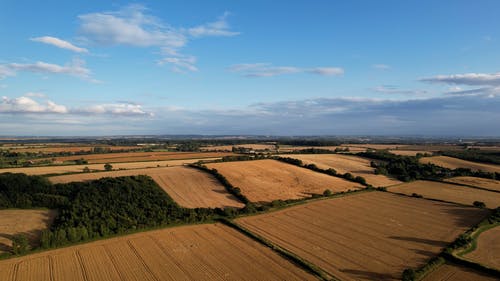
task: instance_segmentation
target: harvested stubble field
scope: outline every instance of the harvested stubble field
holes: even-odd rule
[[[233,147],[240,148],[250,148],[254,150],[262,151],[266,150],[273,151],[276,149],[275,145],[269,144],[242,144],[238,145],[233,145],[213,146],[201,147],[200,149],[203,151],[226,151],[231,152]]]
[[[269,202],[275,200],[297,199],[309,197],[313,194],[322,194],[327,188],[334,192],[338,192],[357,189],[364,187],[359,184],[335,177],[319,173],[303,168],[273,160],[256,160],[254,161],[246,161],[215,163],[207,164],[208,167],[217,169],[219,173],[226,177],[233,186],[241,189],[242,194],[246,196],[251,202]]]
[[[207,152],[194,152],[196,153],[190,152],[127,152],[125,153],[107,153],[99,154],[79,155],[49,158],[47,160],[53,159],[56,162],[75,161],[79,159],[87,160],[89,164],[129,162],[146,161],[173,160],[203,158],[211,158],[235,155],[231,153]],[[43,160],[42,158],[37,160]]]
[[[0,210],[0,253],[11,251],[12,243],[9,237],[15,234],[24,234],[26,235],[31,246],[35,246],[38,242],[41,231],[48,228],[52,223],[56,215],[56,211],[50,210],[32,210],[10,209]]]
[[[312,202],[266,214],[237,219],[236,223],[259,235],[287,249],[320,267],[341,280],[400,280],[403,270],[409,267],[416,268],[426,263],[428,259],[436,255],[448,244],[467,229],[484,218],[489,212],[478,208],[462,207],[458,205],[402,196],[384,192],[367,192],[359,194]]]
[[[496,227],[481,233],[478,238],[477,242],[477,246],[475,250],[465,255],[466,258],[484,265],[499,269],[500,269],[500,226]]]
[[[456,177],[448,179],[444,181],[455,183],[473,186],[479,187],[492,190],[499,191],[500,191],[500,181],[498,180],[487,179],[483,178],[472,177],[468,177],[464,176],[466,177]]]
[[[14,168],[10,168],[0,169],[0,174],[9,172],[12,173],[24,173],[28,175],[43,175],[54,174],[77,173],[82,173],[87,166],[92,171],[104,171],[104,164],[91,164],[89,165],[71,165],[49,166],[36,167]],[[179,166],[197,162],[200,160],[216,160],[221,158],[200,158],[196,159],[171,160],[159,161],[148,161],[136,162],[114,163],[112,165],[114,170],[127,169],[141,169],[145,168]]]
[[[460,266],[451,264],[444,264],[438,268],[427,275],[422,281],[498,281],[498,279],[494,277],[475,270]]]
[[[15,152],[21,153],[25,152],[36,153],[51,153],[68,152],[72,152],[72,153],[84,151],[85,152],[90,152],[96,147],[107,149],[114,151],[130,150],[137,149],[141,148],[137,146],[115,146],[97,145],[92,146],[52,146],[46,147],[30,147],[28,148],[18,147],[14,149],[10,149],[10,151]]]
[[[467,168],[473,170],[481,170],[485,172],[500,172],[500,165],[488,164],[469,161],[451,157],[445,156],[435,156],[431,157],[424,157],[419,160],[422,163],[431,163],[443,167],[451,169],[462,168]]]
[[[302,160],[306,164],[314,164],[320,168],[324,169],[333,168],[340,174],[348,173],[365,178],[367,183],[377,187],[382,186],[388,186],[402,183],[399,181],[388,177],[384,175],[375,175],[374,173],[375,169],[370,166],[370,161],[371,160],[355,156],[338,154],[293,154],[285,156]]]
[[[389,150],[389,152],[395,154],[395,155],[406,156],[416,156],[418,153],[423,154],[432,154],[431,152],[427,151],[409,150]]]
[[[54,183],[66,183],[70,182],[94,180],[106,177],[114,177],[144,175],[152,177],[157,184],[175,201],[181,206],[188,208],[199,208],[233,207],[240,208],[245,207],[243,203],[239,202],[237,198],[227,192],[225,188],[213,177],[209,174],[196,169],[185,167],[163,167],[159,168],[139,169],[91,173],[84,173],[58,176],[50,177],[49,180]]]
[[[65,281],[70,280],[80,281],[153,280],[316,280],[313,276],[300,269],[271,250],[230,228],[219,224],[187,226],[147,232],[90,243],[46,252],[0,262],[0,280],[30,281],[35,280]]]
[[[389,192],[402,193],[407,195],[411,195],[414,193],[421,195],[426,198],[437,199],[469,205],[472,205],[474,201],[481,201],[485,203],[488,208],[495,208],[500,205],[500,193],[494,192],[469,187],[430,181],[421,181],[419,180],[394,186],[389,188]]]

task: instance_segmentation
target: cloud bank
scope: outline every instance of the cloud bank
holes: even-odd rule
[[[88,53],[88,50],[84,48],[78,47],[69,42],[55,37],[48,36],[45,36],[41,37],[31,38],[30,40],[37,42],[48,44],[63,49],[71,50],[71,51],[79,53]]]
[[[339,67],[322,67],[304,68],[293,66],[274,66],[269,63],[247,63],[243,64],[236,64],[231,66],[227,68],[230,72],[240,73],[246,77],[269,77],[282,75],[287,74],[303,73],[307,73],[325,76],[336,76],[344,74],[344,70]]]

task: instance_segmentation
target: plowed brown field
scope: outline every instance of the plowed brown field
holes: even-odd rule
[[[455,178],[446,179],[445,181],[461,184],[480,187],[483,188],[493,190],[500,191],[500,181],[498,180],[487,179],[483,178],[471,177],[453,177]]]
[[[350,189],[355,189],[362,188],[362,185],[339,178],[330,176],[274,160],[257,160],[255,161],[247,161],[216,163],[206,164],[210,168],[214,168],[224,175],[233,186],[240,188],[242,193],[251,201],[256,202],[269,202],[274,200],[297,199],[311,196],[313,194],[322,194],[324,190],[329,189],[334,192],[346,191]]]
[[[0,253],[11,251],[12,243],[10,239],[11,235],[18,234],[25,234],[32,246],[37,245],[39,236],[41,231],[49,227],[57,213],[55,211],[47,210],[32,210],[10,209],[0,210]]]
[[[0,261],[0,280],[32,281],[36,280],[65,281],[71,280],[92,281],[141,280],[268,280],[317,280],[312,276],[298,268],[269,249],[226,226],[216,224],[179,227],[142,233],[85,244],[41,253],[9,260]]]
[[[375,169],[370,166],[370,160],[356,156],[337,154],[294,154],[286,156],[302,160],[306,164],[314,164],[320,168],[324,169],[333,168],[339,173],[350,173],[356,176],[360,176],[366,179],[366,182],[376,187],[393,185],[401,183],[400,181],[389,178],[384,175],[375,175],[374,172]]]
[[[104,164],[91,164],[89,165],[71,165],[51,166],[37,167],[15,168],[10,168],[0,169],[0,173],[4,173],[8,172],[13,173],[24,173],[30,175],[64,174],[67,173],[79,173],[83,172],[84,168],[87,167],[92,171],[104,171]],[[221,158],[200,158],[198,159],[168,160],[164,161],[153,161],[135,162],[117,163],[113,163],[112,166],[114,170],[125,169],[132,169],[151,168],[160,166],[162,167],[169,166],[179,166],[191,163],[194,163],[200,160],[215,160]]]
[[[493,192],[469,187],[430,181],[415,181],[406,183],[388,188],[390,192],[402,193],[407,195],[411,195],[414,193],[421,195],[426,198],[437,199],[464,204],[468,205],[472,205],[474,201],[481,201],[485,203],[488,208],[495,208],[500,205],[500,193]]]
[[[55,159],[54,161],[60,162],[69,161],[74,161],[79,159],[83,159],[87,160],[89,164],[129,162],[146,161],[173,160],[185,159],[204,158],[222,157],[224,156],[235,155],[231,153],[211,152],[194,153],[192,152],[127,152],[125,153],[107,153],[99,154],[79,155],[49,158],[46,159]],[[43,160],[42,158],[37,160]]]
[[[424,278],[423,281],[498,281],[498,279],[494,277],[475,270],[463,267],[456,265],[448,264],[444,264]]]
[[[227,207],[244,207],[244,204],[238,201],[237,198],[227,192],[225,188],[214,178],[209,174],[196,169],[184,167],[162,167],[158,168],[124,170],[107,172],[89,173],[84,173],[67,175],[50,177],[49,180],[54,183],[64,183],[78,181],[94,180],[106,177],[115,177],[141,175],[151,176],[159,186],[169,194],[179,205],[189,208],[218,207],[222,208]]]
[[[251,231],[268,239],[313,263],[342,280],[400,280],[403,270],[408,267],[415,268],[426,263],[429,258],[436,255],[459,235],[486,216],[488,211],[476,208],[463,207],[451,204],[401,196],[384,192],[368,192],[359,194],[308,203],[266,214],[237,219],[236,222]]]
[[[477,246],[475,250],[465,256],[466,258],[483,264],[495,268],[500,269],[500,226],[496,227],[481,233],[478,238],[477,242]]]
[[[431,163],[443,167],[451,169],[462,168],[467,168],[473,170],[481,170],[487,172],[500,172],[500,165],[489,164],[474,162],[446,156],[434,156],[432,157],[424,157],[419,160],[422,163]]]

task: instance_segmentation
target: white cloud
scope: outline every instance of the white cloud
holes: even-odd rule
[[[281,75],[285,74],[302,73],[307,73],[321,75],[325,76],[340,75],[344,73],[344,69],[337,67],[325,67],[303,68],[292,66],[274,66],[268,63],[247,63],[243,64],[238,64],[228,67],[228,71],[242,73],[243,76],[248,77],[269,77]]]
[[[188,29],[188,34],[194,37],[221,36],[226,37],[239,35],[241,33],[239,32],[230,31],[230,27],[226,20],[230,13],[225,12],[217,21],[201,25]]]
[[[44,98],[47,96],[43,93],[37,92],[29,92],[27,93],[23,96],[30,97]]]
[[[70,50],[74,52],[81,53],[88,53],[88,50],[84,48],[78,47],[69,42],[55,37],[48,36],[45,36],[41,37],[31,38],[30,40],[47,44],[55,46],[59,48]]]
[[[315,68],[307,69],[306,72],[314,74],[317,74],[327,76],[331,76],[340,75],[344,74],[344,70],[342,68],[336,67],[317,67]]]
[[[158,47],[164,57],[156,61],[160,65],[169,64],[173,65],[172,70],[177,72],[194,71],[198,71],[194,64],[196,60],[194,56],[180,54],[179,51],[186,46],[189,41],[197,38],[210,36],[215,37],[226,36],[233,36],[240,33],[231,31],[226,19],[229,13],[224,13],[217,21],[200,25],[192,28],[175,28],[156,17],[148,14],[148,10],[145,6],[139,5],[129,5],[117,11],[92,13],[79,15],[80,25],[79,31],[84,41],[91,44],[106,46],[115,46],[117,45],[139,47]]]
[[[72,111],[73,113],[84,114],[106,114],[110,115],[133,116],[152,116],[153,114],[145,111],[140,104],[124,103],[117,103],[115,104],[101,104],[83,108],[79,108]]]
[[[389,70],[391,67],[389,65],[383,64],[376,64],[372,65],[372,68],[380,70]]]
[[[434,83],[439,83],[461,85],[468,85],[473,86],[477,85],[488,86],[500,86],[500,72],[496,73],[489,74],[485,73],[469,73],[465,74],[443,75],[438,75],[433,77],[420,79],[420,81]]]
[[[91,71],[85,67],[85,61],[80,59],[75,59],[69,63],[65,65],[59,65],[40,61],[33,63],[12,63],[0,65],[0,69],[6,69],[7,76],[12,76],[16,74],[16,72],[22,71],[35,73],[48,74],[63,74],[75,76],[90,82],[97,83],[101,81],[96,80],[91,77]],[[2,77],[0,72],[0,78]]]
[[[56,113],[60,114],[69,112],[65,106],[56,104],[51,101],[47,101],[45,105],[25,96],[22,96],[17,98],[11,99],[5,96],[3,96],[0,105],[0,113]]]
[[[1,65],[0,63],[0,79],[3,79],[9,76],[14,76],[16,72],[11,69],[6,65]]]
[[[372,90],[379,93],[387,94],[391,94],[410,95],[423,95],[428,93],[427,91],[423,90],[411,90],[399,89],[398,87],[391,85],[383,85],[373,88]]]

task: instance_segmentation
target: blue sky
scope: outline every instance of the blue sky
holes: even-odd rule
[[[277,135],[387,135],[500,136],[500,131],[500,1],[146,1],[137,2],[115,1],[43,1],[5,0],[0,3],[0,135],[105,135],[128,134],[254,134]]]

